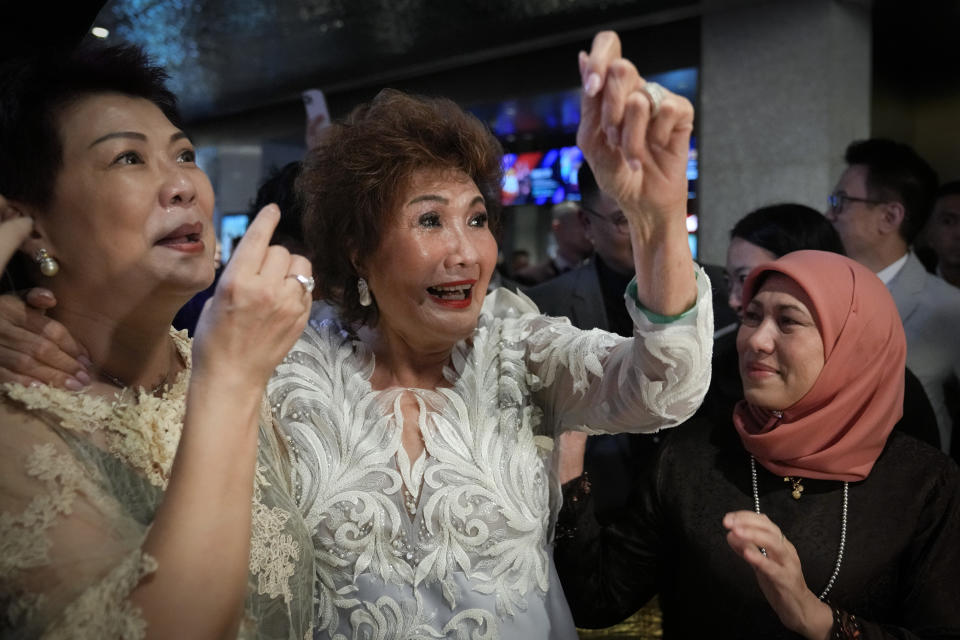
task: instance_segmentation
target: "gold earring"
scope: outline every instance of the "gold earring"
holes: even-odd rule
[[[39,266],[41,273],[47,277],[54,277],[59,271],[60,265],[44,248],[40,248],[36,252],[34,259]]]

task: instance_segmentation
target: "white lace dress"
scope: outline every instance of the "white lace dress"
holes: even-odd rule
[[[559,488],[553,476],[553,441],[563,430],[650,431],[678,424],[695,411],[709,383],[712,336],[712,313],[709,280],[699,273],[697,308],[679,320],[654,325],[628,297],[637,339],[626,339],[601,331],[580,331],[562,319],[543,317],[530,300],[501,289],[487,297],[474,336],[456,346],[444,374],[449,386],[432,390],[396,388],[372,391],[373,354],[333,320],[312,322],[267,386],[272,407],[294,450],[294,493],[314,538],[320,606],[317,637],[397,639],[462,638],[574,639],[576,632],[552,564],[551,534],[559,504]],[[410,393],[419,405],[419,426],[425,445],[424,456],[411,463],[401,443],[402,419],[400,399]]]

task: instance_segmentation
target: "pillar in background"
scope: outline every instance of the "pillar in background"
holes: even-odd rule
[[[828,195],[844,167],[843,152],[850,141],[870,136],[871,25],[869,3],[832,0],[770,0],[762,2],[707,0],[703,4],[702,27],[702,65],[699,119],[700,171],[699,181],[700,253],[702,261],[724,264],[729,231],[738,219],[756,207],[779,202],[796,202],[823,210]]]

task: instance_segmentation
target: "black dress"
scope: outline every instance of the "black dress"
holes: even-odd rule
[[[727,544],[721,518],[729,511],[754,509],[749,458],[729,420],[721,423],[702,418],[685,424],[667,438],[654,465],[636,487],[630,507],[602,528],[594,516],[591,499],[577,480],[568,484],[555,549],[556,565],[578,627],[602,627],[621,621],[659,592],[665,638],[792,638],[764,598],[751,568]],[[827,600],[858,617],[866,638],[960,638],[960,471],[950,459],[922,442],[895,431],[867,479],[850,484],[846,549],[838,576]],[[840,539],[843,482],[806,480],[801,500],[791,498],[790,484],[757,465],[760,509],[774,521],[797,548],[807,584],[818,595],[834,570]]]

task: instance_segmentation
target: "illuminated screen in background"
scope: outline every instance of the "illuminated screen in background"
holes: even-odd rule
[[[222,263],[226,264],[231,256],[234,245],[244,234],[249,224],[249,216],[246,214],[229,214],[223,216],[221,220],[220,235]]]
[[[580,200],[580,195],[576,176],[583,159],[582,151],[575,146],[539,151],[515,154],[507,153],[503,157],[504,178],[501,191],[501,198],[503,206],[534,204],[539,205],[554,204],[567,200]]]
[[[501,191],[501,201],[504,206],[556,204],[566,200],[577,201],[581,199],[578,182],[578,171],[584,160],[582,151],[575,146],[521,153],[505,153],[502,160],[504,175]],[[698,257],[698,237],[699,221],[694,201],[696,197],[696,186],[698,178],[698,158],[695,138],[691,137],[687,168],[689,210],[686,222],[691,252],[694,258]]]
[[[582,151],[577,146],[563,146],[505,154],[502,159],[504,175],[501,191],[501,201],[504,206],[535,205],[551,205],[567,200],[577,201],[581,199],[577,177],[578,170],[583,161]],[[551,94],[543,94],[531,99],[519,99],[473,106],[469,110],[486,122],[508,148],[520,137],[548,133],[568,135],[573,139],[579,120],[579,89]],[[698,230],[699,226],[697,202],[698,162],[697,139],[691,136],[687,170],[687,177],[689,186],[687,227],[690,247],[695,258],[698,254]],[[686,68],[647,76],[648,81],[656,81],[671,91],[687,98],[692,102],[696,101],[698,69]]]

